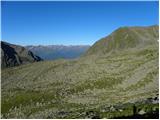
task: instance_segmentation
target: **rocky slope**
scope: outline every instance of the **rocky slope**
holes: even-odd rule
[[[137,114],[154,113],[152,114],[147,114],[148,118],[156,113],[158,108],[158,102],[159,80],[158,75],[159,71],[158,64],[158,30],[158,26],[151,26],[149,27],[136,27],[120,28],[104,39],[96,42],[88,51],[84,56],[76,60],[60,60],[39,62],[4,70],[2,72],[2,83],[1,81],[2,89],[2,118],[121,118],[125,117],[132,118]],[[110,40],[111,36],[115,36]],[[136,116],[142,117],[140,114]],[[126,36],[127,31],[127,38]]]
[[[2,60],[1,64],[2,68],[17,66],[23,64],[35,62],[43,60],[41,58],[35,55],[30,51],[29,51],[23,47],[18,45],[14,45],[6,42],[1,41],[1,60]]]

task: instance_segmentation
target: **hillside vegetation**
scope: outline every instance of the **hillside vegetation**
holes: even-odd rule
[[[158,77],[158,40],[158,26],[153,26],[149,27],[130,27],[120,28],[107,37],[102,39],[94,44],[87,52],[84,56],[76,60],[65,60],[45,61],[24,65],[17,67],[9,68],[2,70],[2,83],[1,81],[2,89],[2,118],[117,118],[131,116],[135,115],[134,109],[135,105],[138,113],[156,111],[158,108],[158,103],[148,102],[151,98],[157,99],[159,86]]]
[[[94,44],[86,53],[86,55],[95,54],[105,54],[111,51],[116,50],[122,50],[128,48],[133,48],[135,47],[140,48],[149,45],[154,44],[158,44],[157,41],[159,39],[159,35],[158,26],[154,25],[155,26],[145,27],[122,27],[116,30],[108,36],[104,38],[101,39]]]

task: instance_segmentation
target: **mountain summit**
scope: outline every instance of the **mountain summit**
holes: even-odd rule
[[[157,40],[160,38],[158,38],[159,34],[159,26],[157,25],[153,25],[155,26],[143,27],[120,27],[120,28],[116,30],[108,36],[101,39],[94,44],[86,53],[86,55],[95,54],[104,54],[112,51],[116,51],[123,50],[128,48],[132,48],[136,47],[139,48],[143,47],[147,45],[151,45],[158,44]]]

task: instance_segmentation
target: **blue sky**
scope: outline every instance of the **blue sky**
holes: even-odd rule
[[[25,45],[37,45],[41,44],[42,45],[57,44],[70,45],[89,44],[91,45],[101,38],[106,36],[112,32],[116,29],[123,26],[148,26],[158,24],[158,1],[150,2],[152,1],[140,2],[130,2],[132,1],[126,2],[93,2],[58,2],[54,1],[42,2],[36,2],[30,1],[26,2],[22,2],[2,2],[2,40],[12,43],[16,44]]]

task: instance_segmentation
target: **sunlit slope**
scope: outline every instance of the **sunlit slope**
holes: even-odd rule
[[[8,68],[2,71],[2,117],[11,118],[84,118],[87,111],[91,109],[99,109],[100,111],[104,108],[110,105],[119,104],[144,100],[151,97],[155,97],[158,92],[158,41],[158,36],[152,44],[147,44],[142,47],[132,47],[121,50],[116,50],[102,55],[98,54],[89,54],[79,59],[75,60],[65,61],[67,60],[60,60],[45,62],[45,61],[21,66],[12,68]]]
[[[132,48],[137,47],[137,48],[146,46],[147,45],[155,44],[157,43],[159,31],[157,30],[159,29],[157,25],[153,25],[155,26],[145,27],[123,27],[119,28],[112,33],[108,36],[104,38],[101,39],[94,44],[86,53],[86,55],[95,54],[105,54],[111,51],[118,50],[122,50],[128,48]]]

